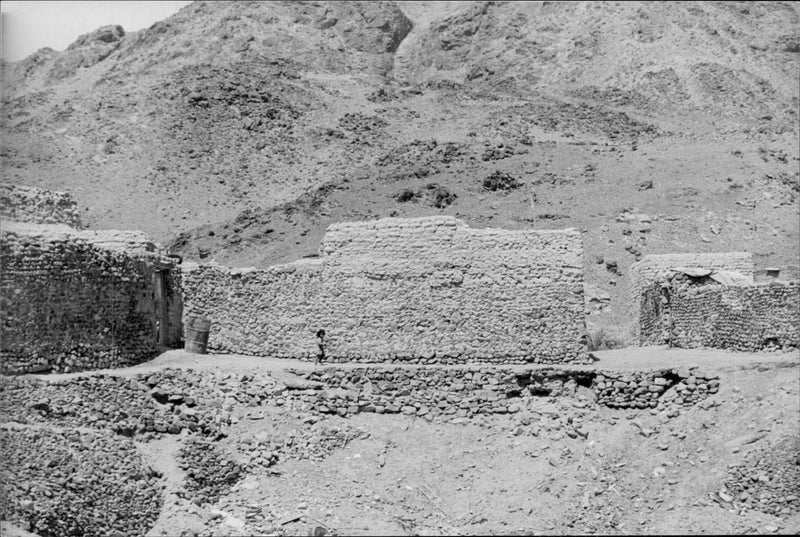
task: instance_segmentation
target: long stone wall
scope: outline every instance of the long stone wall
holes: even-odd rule
[[[40,371],[65,372],[131,365],[152,357],[156,350],[157,324],[162,318],[154,308],[157,273],[171,271],[176,274],[174,261],[161,255],[142,234],[130,232],[102,232],[80,231],[66,227],[11,223],[5,225],[2,234],[2,274],[0,278],[0,319],[3,324],[3,336],[0,344],[1,372],[15,374]],[[177,290],[167,292],[170,297],[171,315],[166,315],[175,323],[180,322]],[[173,276],[170,285],[177,285]]]
[[[81,225],[77,204],[68,193],[50,191],[37,188],[10,184],[0,184],[0,217],[5,221],[25,222],[39,224],[62,224],[79,229]]]
[[[640,345],[641,330],[642,300],[646,290],[654,284],[663,282],[671,269],[682,267],[691,268],[702,268],[740,273],[752,284],[754,275],[754,267],[752,254],[747,252],[727,252],[725,253],[693,253],[648,255],[632,265],[629,270],[629,301],[633,322],[632,326],[634,341]]]
[[[312,359],[318,353],[316,331],[325,330],[325,351],[328,361],[455,363],[477,361],[499,363],[539,362],[543,363],[576,362],[585,360],[583,283],[580,234],[574,230],[565,231],[472,229],[451,216],[410,219],[393,219],[332,225],[323,239],[320,258],[259,270],[230,269],[214,264],[183,266],[184,317],[205,316],[213,321],[208,344],[211,352]]]
[[[774,282],[766,284],[739,287],[729,286],[711,286],[688,288],[670,297],[671,338],[674,346],[685,348],[709,347],[743,351],[758,351],[772,348],[787,350],[800,348],[800,282]]]
[[[719,390],[719,377],[696,366],[633,371],[592,369],[587,366],[527,366],[499,367],[492,365],[443,366],[394,366],[378,365],[347,367],[333,365],[309,370],[290,370],[279,378],[257,371],[234,375],[221,371],[213,373],[188,369],[167,369],[128,376],[109,374],[80,375],[51,381],[29,376],[0,377],[0,412],[8,421],[56,427],[84,427],[109,431],[127,437],[150,434],[180,434],[187,431],[213,437],[226,435],[226,428],[237,420],[235,408],[251,408],[272,405],[295,411],[350,416],[364,412],[413,415],[427,419],[448,419],[517,412],[527,407],[532,398],[570,397],[582,400],[587,408],[598,405],[613,408],[669,408],[688,407],[701,403]]]

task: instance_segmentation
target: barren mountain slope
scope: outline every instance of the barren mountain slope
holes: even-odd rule
[[[197,3],[135,35],[110,26],[78,39],[66,52],[41,51],[23,61],[4,66],[3,167],[5,180],[70,191],[84,208],[89,226],[144,229],[188,258],[261,266],[315,253],[326,226],[332,221],[391,216],[455,214],[475,226],[580,228],[584,233],[586,277],[599,294],[610,293],[612,308],[598,308],[596,322],[612,323],[626,313],[619,299],[628,265],[643,254],[676,251],[753,250],[759,267],[798,265],[798,76],[800,9],[796,3],[748,3],[338,2]]]

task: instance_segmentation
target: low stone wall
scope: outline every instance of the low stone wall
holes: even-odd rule
[[[595,403],[614,408],[655,408],[667,405],[692,406],[720,389],[718,376],[701,372],[695,368],[629,372],[550,368],[521,369],[499,368],[426,368],[405,369],[385,368],[365,368],[347,369],[325,368],[312,372],[294,372],[306,379],[319,384],[302,392],[291,392],[291,396],[299,398],[303,405],[321,413],[335,413],[343,417],[361,412],[398,413],[433,418],[438,416],[471,417],[475,415],[515,413],[524,407],[524,400],[533,397],[575,396],[577,390],[584,388],[586,394],[591,394],[588,404]]]
[[[100,374],[48,381],[27,377],[0,377],[0,413],[7,421],[63,427],[89,427],[126,436],[149,434],[176,434],[187,431],[213,437],[224,435],[225,428],[237,419],[234,410],[274,405],[304,412],[350,416],[361,412],[402,413],[428,419],[470,418],[474,416],[515,413],[525,408],[531,398],[575,397],[576,404],[588,407],[599,405],[614,408],[664,408],[697,404],[719,389],[719,379],[696,368],[641,371],[592,370],[587,368],[528,367],[390,367],[382,366],[347,368],[327,366],[310,371],[288,371],[296,376],[279,380],[262,373],[230,374],[170,369],[128,377]]]
[[[151,358],[156,351],[157,323],[162,321],[154,306],[157,274],[167,271],[175,272],[175,261],[163,256],[141,234],[79,231],[63,226],[45,226],[11,223],[2,230],[0,290],[0,317],[5,326],[0,344],[1,372],[14,374],[45,371],[64,372],[132,365]],[[180,302],[175,290],[169,292],[173,324],[180,321]]]
[[[632,265],[629,270],[629,303],[632,315],[634,340],[639,344],[648,344],[639,340],[641,335],[642,295],[655,283],[662,283],[670,269],[681,267],[700,268],[736,272],[753,282],[754,268],[752,254],[745,252],[728,252],[724,253],[696,253],[674,254],[648,255]]]
[[[472,229],[451,216],[413,219],[394,219],[331,225],[322,243],[322,258],[265,269],[230,269],[213,264],[186,266],[183,274],[184,318],[199,316],[211,318],[212,324],[208,345],[212,352],[313,359],[318,353],[316,331],[325,330],[325,354],[329,361],[444,363],[486,362],[497,363],[560,363],[585,361],[583,285],[580,234],[574,230],[563,231]]]
[[[594,387],[599,403],[613,408],[653,408],[670,405],[691,406],[704,400],[710,395],[718,392],[720,383],[719,376],[708,373],[696,368],[679,368],[645,372],[603,372],[596,377]]]
[[[800,282],[774,282],[743,287],[723,286],[710,286],[690,288],[672,295],[670,301],[671,336],[673,346],[685,348],[710,347],[741,351],[758,351],[768,349],[780,349],[787,350],[800,348]]]
[[[63,224],[77,229],[81,228],[80,215],[76,204],[68,193],[52,191],[6,183],[0,185],[0,218],[5,221],[25,222],[39,224]]]

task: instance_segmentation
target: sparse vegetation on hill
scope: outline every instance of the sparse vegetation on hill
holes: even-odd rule
[[[576,227],[583,232],[587,260],[601,256],[618,261],[616,273],[587,261],[586,279],[612,295],[611,307],[592,316],[609,327],[624,320],[624,273],[636,257],[650,253],[754,249],[758,266],[779,265],[788,276],[798,271],[797,186],[800,182],[798,135],[798,6],[788,2],[670,4],[628,3],[356,2],[196,2],[140,33],[109,25],[79,38],[65,51],[42,50],[20,62],[3,65],[3,168],[5,180],[71,192],[84,211],[83,219],[90,227],[143,229],[187,259],[260,266],[289,261],[317,251],[324,228],[332,222],[387,216],[455,215],[476,227]],[[536,187],[536,215],[531,213],[530,192],[518,188],[496,197],[481,182],[494,173]],[[619,218],[626,211],[650,218],[639,230]],[[402,201],[395,196],[404,191],[416,193]]]

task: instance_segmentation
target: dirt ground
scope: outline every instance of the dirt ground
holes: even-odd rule
[[[603,353],[598,364],[634,367],[633,356],[644,356],[643,368],[663,365],[665,356],[675,365],[693,362],[720,374],[721,388],[706,405],[692,407],[671,420],[652,412],[585,407],[572,398],[537,398],[518,414],[440,424],[401,415],[362,414],[349,418],[316,418],[320,425],[350,431],[340,445],[321,458],[289,458],[272,467],[251,472],[215,504],[198,507],[181,496],[183,475],[174,457],[183,439],[176,437],[138,443],[152,465],[164,474],[166,502],[161,516],[149,535],[224,535],[311,534],[315,529],[338,535],[619,534],[724,534],[799,533],[799,515],[779,517],[748,509],[736,501],[721,504],[718,493],[725,490],[729,464],[744,461],[753,450],[763,450],[787,438],[800,438],[800,384],[797,354],[734,355],[716,351],[672,351],[664,349],[627,349]],[[258,410],[258,420],[252,407],[234,409],[239,421],[217,445],[235,460],[247,452],[243,438],[261,434],[283,439],[311,425],[309,415],[273,406]],[[179,366],[234,371],[264,368],[279,372],[275,361],[246,357],[188,355],[182,351],[171,351],[128,372]],[[568,420],[580,422],[589,435],[584,439],[567,437],[559,426]]]
[[[713,349],[681,349],[662,346],[630,347],[619,349],[592,352],[595,361],[590,365],[559,365],[559,368],[630,370],[654,369],[662,367],[679,367],[691,365],[700,365],[708,369],[739,367],[763,363],[796,363],[800,358],[800,352],[761,352],[757,353],[735,352]],[[109,374],[125,376],[168,368],[189,368],[199,370],[211,369],[233,371],[256,369],[263,372],[280,374],[285,369],[312,370],[317,366],[307,361],[228,354],[194,354],[181,349],[166,350],[152,360],[129,368],[95,370],[97,371],[60,374],[32,375],[43,380],[55,380],[90,375]],[[344,369],[363,367],[419,367],[414,365],[341,363],[335,366]],[[505,365],[510,369],[553,366],[532,364],[528,365]],[[439,368],[462,368],[470,365],[440,365]]]

